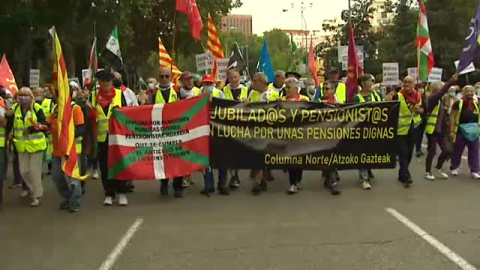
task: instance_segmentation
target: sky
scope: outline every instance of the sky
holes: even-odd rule
[[[302,1],[307,8],[305,9],[304,14],[308,30],[321,30],[323,19],[332,19],[336,17],[340,18],[341,11],[348,8],[348,0],[312,0],[308,1],[294,0],[242,0],[243,3],[242,7],[232,10],[230,14],[252,15],[253,21],[253,33],[260,35],[265,31],[275,28],[295,30],[302,30],[302,23],[300,9]],[[290,8],[292,3],[294,3],[294,9]],[[288,12],[283,12],[282,9],[288,9]],[[310,3],[314,4],[310,8]]]

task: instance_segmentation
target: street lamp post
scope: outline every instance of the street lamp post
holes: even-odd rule
[[[308,27],[307,22],[305,18],[304,13],[307,8],[311,8],[313,7],[313,3],[312,2],[308,3],[308,4],[302,1],[300,7],[301,20],[302,40],[302,44],[303,42],[303,34],[305,35],[305,49],[308,50]],[[294,3],[291,3],[291,9],[294,9],[295,7]],[[308,65],[308,54],[306,54],[306,62]],[[286,12],[290,11],[288,10],[290,9],[284,9],[281,11]],[[305,28],[305,32],[303,33],[303,32]]]

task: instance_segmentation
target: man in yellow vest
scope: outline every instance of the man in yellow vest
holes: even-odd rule
[[[249,95],[248,101],[253,103],[254,102],[266,102],[277,101],[280,97],[279,93],[275,91],[268,88],[268,78],[264,73],[260,72],[254,75],[252,79],[252,89]],[[262,170],[252,170],[250,174],[253,181],[253,185],[252,192],[254,195],[258,195],[262,192],[267,191],[267,180],[271,179],[271,175],[267,169]]]
[[[97,110],[97,131],[98,153],[98,158],[101,175],[102,183],[105,193],[104,206],[111,206],[113,203],[117,194],[119,198],[118,202],[120,206],[126,206],[128,202],[126,195],[128,190],[126,181],[110,179],[108,177],[108,122],[114,108],[123,107],[127,105],[125,98],[120,89],[115,89],[112,82],[114,77],[112,73],[104,70],[97,72],[96,77],[99,83],[99,91],[92,93],[92,104]]]
[[[8,162],[7,156],[6,137],[6,130],[7,122],[5,114],[7,109],[7,107],[4,99],[6,95],[5,89],[0,84],[0,209],[3,204],[3,188],[6,175],[6,171]]]
[[[281,93],[283,90],[284,92],[286,76],[284,71],[280,70],[277,70],[275,73],[275,81],[269,85],[269,89],[273,90],[279,93]]]
[[[53,99],[49,98],[46,97],[46,93],[44,88],[40,87],[38,87],[32,90],[35,97],[35,102],[41,106],[45,116],[47,118],[49,117],[53,110],[54,105]],[[52,148],[51,136],[48,132],[47,134],[48,144],[46,152],[45,151],[44,162],[48,162],[48,174],[52,173],[51,172],[52,164],[51,160]]]
[[[347,89],[345,84],[341,82],[340,81],[340,71],[338,70],[333,70],[330,72],[330,76],[329,80],[332,81],[336,90],[336,95],[340,104],[341,102],[342,104],[347,102]]]
[[[171,81],[171,68],[161,67],[159,70],[159,83],[157,92],[151,95],[154,104],[163,104],[175,102],[179,100],[177,93],[174,88],[175,86]],[[175,177],[173,180],[174,198],[183,198],[183,189],[182,185],[183,177]],[[160,194],[163,196],[168,196],[168,185],[169,179],[160,179],[161,184],[160,187]]]
[[[159,71],[158,90],[150,96],[151,100],[150,104],[160,104],[171,103],[179,100],[177,93],[175,90],[175,85],[171,81],[172,76],[170,68],[160,67]]]
[[[422,94],[414,88],[415,84],[414,78],[408,76],[403,79],[403,89],[398,92],[392,99],[400,101],[400,107],[398,123],[397,135],[399,151],[399,176],[398,180],[407,187],[413,182],[409,169],[409,165],[411,161],[415,142],[416,129],[419,127],[422,120],[421,115],[424,110],[422,107]]]

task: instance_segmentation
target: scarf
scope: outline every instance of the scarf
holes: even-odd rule
[[[403,88],[400,92],[405,98],[407,103],[414,105],[419,103],[421,99],[421,93],[418,91],[414,89],[410,94],[404,89]]]
[[[324,101],[327,101],[328,104],[335,104],[337,103],[335,97],[336,96],[331,96],[329,97],[323,98]]]
[[[113,99],[115,96],[115,88],[114,90],[113,86],[109,92],[102,91],[98,91],[97,103],[103,108],[110,105],[113,100]]]
[[[289,101],[300,101],[301,99],[301,98],[300,94],[297,93],[296,97],[292,98],[286,97],[286,100]]]
[[[121,91],[124,92],[128,89],[127,88],[125,85],[121,85],[120,88]]]
[[[474,101],[473,97],[469,99],[467,97],[463,97],[462,99],[465,104],[467,105],[469,110],[473,112],[475,111]]]

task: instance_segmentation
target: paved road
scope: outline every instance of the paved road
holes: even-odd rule
[[[279,171],[274,172],[276,180],[270,184],[268,193],[253,198],[244,180],[244,186],[229,197],[213,196],[207,199],[198,194],[202,181],[199,175],[195,177],[197,185],[187,190],[185,199],[160,198],[158,194],[158,182],[137,182],[135,192],[129,196],[130,205],[126,208],[116,207],[105,208],[101,204],[103,198],[100,182],[89,182],[82,212],[70,214],[57,210],[60,200],[49,179],[45,179],[46,193],[43,205],[36,209],[29,208],[28,203],[19,198],[19,191],[7,190],[5,207],[0,213],[0,270],[38,269],[67,269],[74,270],[99,269],[135,222],[139,225],[122,251],[112,261],[112,269],[122,270],[133,269],[323,269],[424,269],[440,270],[463,269],[389,213],[386,208],[394,209],[468,262],[473,269],[480,268],[480,181],[474,181],[467,175],[468,171],[463,167],[464,174],[454,179],[429,182],[423,179],[423,160],[414,160],[411,171],[417,176],[413,188],[405,189],[396,180],[396,170],[377,170],[372,191],[364,191],[359,188],[357,172],[341,172],[343,195],[334,198],[323,189],[319,173],[307,172],[304,178],[304,190],[294,196],[286,196],[287,175]],[[247,178],[247,172],[242,172],[243,179]]]

